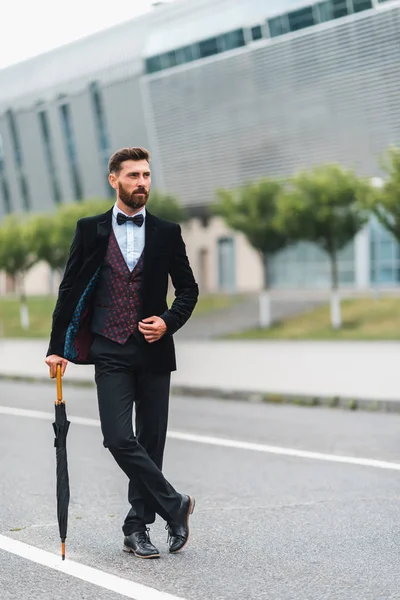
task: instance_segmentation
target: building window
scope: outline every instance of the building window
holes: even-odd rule
[[[78,166],[75,138],[74,137],[69,104],[62,104],[60,107],[61,122],[64,135],[65,145],[71,176],[75,198],[78,201],[82,200],[83,195],[82,188]]]
[[[10,132],[12,145],[18,176],[21,196],[24,210],[30,211],[30,198],[29,191],[23,171],[23,157],[18,128],[13,111],[10,109],[6,111],[6,117]]]
[[[332,8],[333,16],[334,19],[343,17],[348,15],[349,13],[348,4],[347,0],[331,0],[332,4]]]
[[[99,86],[97,82],[92,82],[90,85],[90,91],[95,122],[98,144],[101,160],[107,193],[111,196],[113,194],[113,190],[108,182],[108,162],[110,154],[110,146],[103,101]]]
[[[219,286],[220,291],[230,293],[234,292],[236,287],[235,266],[235,248],[234,239],[231,237],[223,237],[218,240],[218,264]]]
[[[167,53],[166,53],[161,56],[161,68],[164,69],[171,68],[177,65],[177,60],[176,51],[171,51]]]
[[[3,176],[5,171],[4,152],[4,148],[2,135],[0,133],[0,176]]]
[[[185,46],[187,47],[179,48],[176,52],[177,60],[177,64],[184,64],[190,62],[191,62],[197,58],[196,53],[194,46]]]
[[[353,0],[353,9],[355,13],[364,11],[373,8],[373,4],[372,0]]]
[[[3,139],[0,133],[0,184],[2,192],[3,201],[5,213],[11,213],[11,201],[9,189],[7,181],[5,175],[5,167],[4,150]]]
[[[400,258],[400,246],[392,234],[385,229],[375,218],[372,218],[370,228],[371,235],[370,238],[370,254],[371,258],[370,273],[372,284],[394,284],[400,282],[400,274],[399,270]]]
[[[38,113],[39,123],[43,144],[47,168],[50,177],[53,196],[53,200],[58,205],[61,201],[61,194],[54,161],[54,152],[46,110],[43,110]]]
[[[324,22],[329,21],[333,19],[344,17],[350,14],[349,8],[349,4],[347,0],[326,0],[317,4],[318,12],[318,16],[319,22]]]
[[[156,56],[146,59],[146,72],[150,74],[156,72],[160,71],[162,69],[161,64],[161,57],[159,56]]]
[[[198,46],[199,46],[199,54],[200,58],[205,58],[216,54],[220,51],[218,45],[218,41],[216,37],[201,41]]]
[[[313,10],[313,6],[309,6],[299,10],[288,13],[288,18],[290,31],[295,31],[315,25]]]
[[[271,38],[279,36],[289,32],[289,24],[287,14],[281,15],[268,20],[269,33]]]
[[[8,184],[5,178],[3,176],[0,180],[1,182],[1,186],[3,199],[4,209],[7,214],[11,213],[12,209],[11,204],[11,199]]]
[[[19,185],[23,202],[23,205],[26,210],[29,210],[30,206],[29,192],[25,176],[22,172],[19,175]]]
[[[13,149],[15,162],[18,169],[22,168],[23,164],[22,154],[19,135],[13,111],[10,109],[6,111],[6,117],[8,124],[11,136],[12,145]]]
[[[331,0],[326,0],[328,1],[321,2],[317,4],[318,16],[319,23],[320,22],[325,22],[329,21],[333,19],[333,12],[332,7]]]
[[[251,28],[251,36],[253,41],[255,41],[259,40],[263,38],[262,28],[261,25],[258,25]]]
[[[219,36],[219,38],[222,42],[221,46],[223,51],[227,51],[241,47],[245,45],[244,29],[238,29]]]

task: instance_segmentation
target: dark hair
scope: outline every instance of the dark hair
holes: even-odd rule
[[[119,173],[123,162],[130,160],[136,161],[145,160],[149,161],[150,157],[149,153],[146,149],[137,147],[129,147],[118,150],[114,153],[109,160],[108,167],[110,173]]]

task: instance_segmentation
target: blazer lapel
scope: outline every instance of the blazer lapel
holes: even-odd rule
[[[153,215],[146,211],[145,226],[145,241],[143,262],[144,276],[144,289],[147,283],[147,279],[151,271],[151,265],[156,238],[157,227],[156,220]]]
[[[151,259],[154,248],[156,236],[155,236],[157,228],[156,219],[148,212],[146,212],[145,225],[145,236],[144,259],[145,268],[147,264]]]
[[[105,254],[107,250],[109,239],[112,229],[112,220],[113,208],[102,215],[97,223],[97,229],[96,246],[93,255],[93,260],[99,263],[103,261]]]
[[[101,219],[97,223],[97,234],[98,240],[103,240],[106,238],[108,239],[111,232],[112,226],[112,220],[113,208],[112,208],[98,218]]]
[[[112,226],[112,208],[111,210],[98,217],[98,218],[85,233],[85,238],[90,241],[88,245],[87,253],[80,277],[83,283],[88,283],[93,275],[103,262],[107,250],[109,238]]]

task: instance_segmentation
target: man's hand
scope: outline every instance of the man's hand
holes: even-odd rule
[[[57,370],[57,365],[60,364],[61,366],[61,372],[62,376],[64,375],[68,362],[66,359],[57,355],[50,355],[46,358],[45,363],[49,366],[50,370],[50,377],[55,379]]]
[[[165,321],[161,317],[153,316],[140,321],[138,326],[139,330],[144,336],[145,340],[149,343],[157,342],[167,331],[167,327]]]

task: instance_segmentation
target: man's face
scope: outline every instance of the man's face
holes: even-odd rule
[[[123,204],[131,209],[141,209],[146,203],[149,196],[151,184],[151,176],[149,164],[146,160],[135,161],[129,160],[122,163],[120,174],[110,174],[109,179],[110,183],[118,192],[118,197]]]

